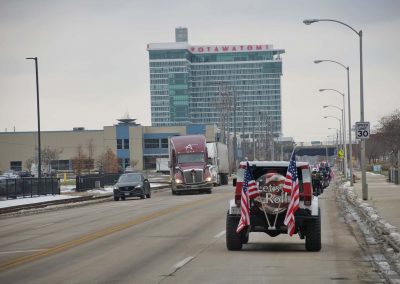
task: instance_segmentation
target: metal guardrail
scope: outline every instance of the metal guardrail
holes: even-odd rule
[[[41,195],[53,194],[60,194],[60,178],[48,178],[26,178],[8,179],[4,179],[0,180],[0,197],[8,199],[12,198],[14,199],[20,197],[29,197]]]

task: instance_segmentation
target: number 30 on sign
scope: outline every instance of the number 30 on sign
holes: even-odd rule
[[[356,122],[356,138],[359,139],[368,139],[370,134],[370,123],[368,122]]]

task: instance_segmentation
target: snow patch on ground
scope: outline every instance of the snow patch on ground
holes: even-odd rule
[[[59,195],[45,195],[47,196],[42,196],[24,197],[20,197],[16,199],[0,200],[0,208],[4,208],[9,207],[22,205],[29,204],[44,202],[57,200],[75,198],[80,196]]]
[[[392,225],[382,218],[372,206],[358,197],[354,190],[354,188],[350,186],[350,182],[347,182],[339,186],[339,191],[340,195],[338,199],[342,205],[346,222],[356,222],[363,235],[368,246],[375,246],[380,248],[383,254],[375,254],[371,257],[382,275],[393,283],[397,283],[400,278],[400,253],[394,250],[395,247],[400,248],[400,234],[395,226]],[[391,242],[387,241],[388,237]]]

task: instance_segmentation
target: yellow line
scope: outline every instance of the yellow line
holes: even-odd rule
[[[154,219],[173,212],[186,208],[205,203],[216,198],[209,197],[199,201],[199,200],[194,201],[186,204],[179,205],[175,207],[168,208],[151,213],[152,214],[145,215],[127,222],[112,226],[83,236],[77,239],[65,242],[55,246],[33,254],[16,258],[2,263],[0,263],[0,272],[13,268],[17,266],[31,262],[39,259],[45,257],[64,251],[77,246],[100,238],[109,235],[143,223]],[[223,196],[217,199],[221,199]]]

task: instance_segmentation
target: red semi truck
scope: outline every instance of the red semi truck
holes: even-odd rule
[[[179,194],[182,192],[191,192],[193,191],[211,193],[213,185],[211,174],[207,163],[208,159],[205,135],[187,135],[185,136],[174,136],[170,138],[169,150],[171,182],[172,194]]]

